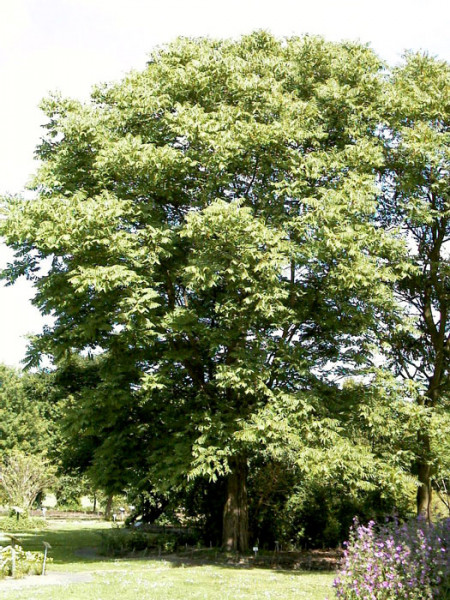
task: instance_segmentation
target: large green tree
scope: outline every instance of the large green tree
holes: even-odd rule
[[[377,324],[393,306],[389,283],[395,278],[403,247],[377,224],[376,174],[383,164],[382,142],[377,135],[384,84],[380,62],[371,50],[359,44],[336,44],[309,37],[280,41],[262,32],[234,41],[182,39],[153,54],[144,72],[132,73],[119,83],[96,87],[88,104],[53,96],[42,104],[48,118],[46,133],[37,152],[42,163],[34,183],[35,201],[10,200],[2,232],[17,258],[6,274],[11,281],[24,274],[36,282],[35,305],[55,318],[54,324],[36,338],[30,352],[31,361],[48,352],[59,365],[81,351],[101,354],[100,381],[86,402],[98,424],[96,458],[105,465],[128,447],[142,454],[153,486],[175,485],[187,477],[226,478],[227,490],[223,521],[223,543],[226,548],[244,550],[248,547],[247,472],[253,456],[296,439],[298,461],[306,461],[311,449],[325,447],[342,471],[346,459],[361,479],[368,478],[356,448],[344,440],[333,402],[338,377],[347,375],[362,361],[377,332]],[[340,439],[348,452],[339,452]]]
[[[447,414],[449,406],[450,326],[450,64],[422,54],[408,54],[403,65],[393,71],[392,82],[389,92],[388,128],[385,132],[387,161],[383,181],[383,191],[380,215],[386,225],[401,228],[409,249],[410,273],[398,281],[395,287],[396,293],[410,320],[403,328],[388,331],[390,365],[396,374],[405,380],[414,382],[416,387],[412,396],[423,409],[416,453],[416,471],[419,482],[417,501],[417,512],[429,516],[433,475],[438,476],[439,466],[445,451],[440,452],[442,436],[449,435]]]

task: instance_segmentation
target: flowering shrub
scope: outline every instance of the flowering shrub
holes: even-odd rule
[[[344,560],[342,569],[334,583],[336,598],[348,600],[391,600],[395,598],[401,600],[432,600],[450,598],[450,567],[449,558],[450,536],[450,518],[435,525],[429,525],[422,518],[400,525],[396,520],[379,527],[372,521],[366,526],[354,524],[344,554]]]
[[[24,551],[21,546],[15,546],[15,577],[21,577],[25,575],[32,574],[40,575],[42,571],[44,557],[43,553],[38,552]],[[9,545],[5,547],[0,547],[0,579],[8,576],[12,576],[12,567],[13,563],[12,558],[12,547]],[[52,562],[52,558],[47,557],[47,563]]]

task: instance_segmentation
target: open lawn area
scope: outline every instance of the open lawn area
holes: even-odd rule
[[[112,599],[129,600],[195,600],[217,600],[284,599],[324,600],[333,598],[332,586],[333,574],[256,568],[195,562],[188,558],[165,556],[161,559],[148,557],[128,559],[107,559],[96,554],[101,531],[111,527],[107,522],[50,522],[49,530],[16,534],[26,550],[42,550],[44,540],[50,543],[52,547],[50,554],[54,561],[48,566],[47,576],[17,580],[0,580],[0,597],[4,600],[76,600],[108,600]],[[5,544],[6,539],[0,535],[0,544]]]

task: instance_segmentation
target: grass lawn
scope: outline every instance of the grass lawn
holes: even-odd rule
[[[43,550],[42,541],[48,541],[52,547],[50,554],[54,560],[48,567],[49,578],[57,573],[62,579],[65,573],[73,578],[78,573],[81,581],[75,583],[61,581],[56,585],[40,585],[11,589],[9,582],[0,580],[0,597],[4,600],[144,600],[245,600],[255,599],[312,600],[331,600],[334,596],[331,586],[333,578],[333,573],[321,573],[277,570],[206,564],[193,564],[187,559],[185,563],[165,557],[161,560],[148,558],[124,559],[107,559],[95,555],[93,549],[98,545],[99,533],[112,525],[102,522],[52,522],[48,530],[16,534],[26,550]],[[0,544],[4,544],[6,540],[0,536]]]

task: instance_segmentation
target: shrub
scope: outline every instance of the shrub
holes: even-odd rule
[[[410,506],[410,496],[406,493],[398,494],[382,485],[374,490],[351,489],[350,485],[335,480],[323,481],[314,478],[302,481],[294,474],[284,471],[280,473],[278,465],[276,470],[270,471],[268,467],[255,476],[252,501],[250,508],[251,529],[255,537],[273,549],[276,539],[286,549],[290,547],[307,549],[318,548],[336,548],[346,540],[355,515],[363,522],[381,519],[387,514],[397,513],[403,520],[413,517]],[[271,481],[276,481],[278,486],[268,495],[272,485]]]
[[[32,517],[24,516],[17,519],[16,516],[11,516],[0,519],[0,530],[7,532],[18,532],[28,530],[44,529],[48,527],[48,523],[45,519],[38,517]]]
[[[42,573],[42,570],[44,557],[43,553],[37,552],[24,551],[21,546],[15,546],[15,578],[22,577],[26,575],[38,575]],[[3,578],[7,576],[12,576],[12,548],[10,545],[5,547],[0,547],[0,578]],[[49,556],[47,559],[47,563],[52,562],[52,560]]]
[[[128,530],[122,529],[114,529],[110,531],[105,531],[100,533],[101,541],[99,550],[100,554],[108,556],[119,556],[124,554],[131,549],[129,546],[129,534]]]
[[[432,600],[449,598],[450,588],[450,568],[448,552],[450,545],[450,520],[445,520],[435,525],[429,525],[422,519],[414,520],[402,525],[395,519],[380,527],[372,520],[366,527],[355,523],[350,533],[349,541],[346,545],[342,570],[334,583],[337,598],[348,600],[390,600],[394,598],[401,600]]]
[[[141,551],[147,549],[155,551],[159,549],[163,552],[170,553],[175,551],[177,544],[177,537],[172,534],[159,534],[146,531],[132,530],[119,528],[115,528],[109,531],[101,532],[101,538],[100,553],[109,556],[121,556],[134,551]]]

